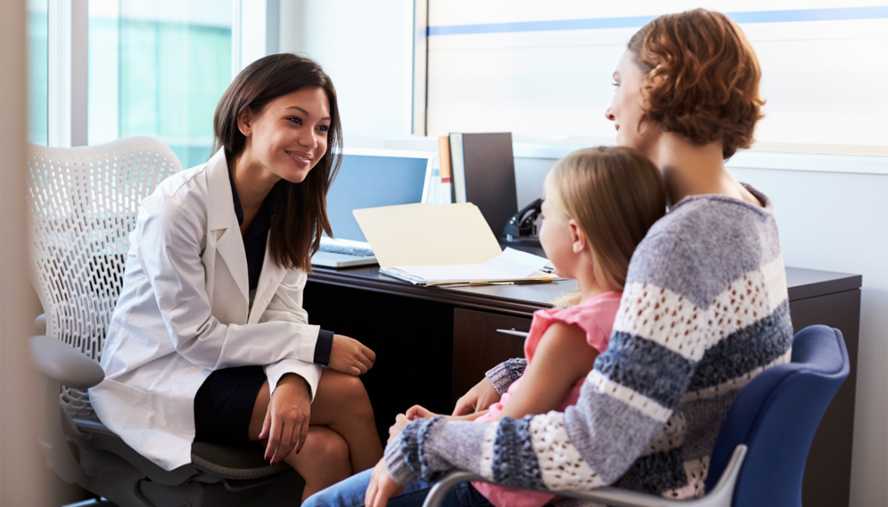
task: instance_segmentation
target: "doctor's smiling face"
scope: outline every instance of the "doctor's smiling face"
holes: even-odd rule
[[[250,165],[259,165],[273,179],[283,179],[292,183],[301,183],[320,160],[327,153],[328,135],[332,121],[328,99],[323,87],[309,86],[271,100],[257,113],[246,107],[238,117],[238,128],[246,139],[243,155]]]
[[[268,196],[272,196],[273,206],[268,246],[271,259],[284,268],[296,267],[309,271],[311,254],[318,248],[322,233],[332,236],[332,228],[326,212],[326,195],[338,170],[342,148],[342,134],[336,91],[330,78],[315,61],[290,53],[280,53],[261,58],[250,64],[237,75],[219,101],[214,117],[214,153],[222,151],[235,182],[242,207],[258,210]]]

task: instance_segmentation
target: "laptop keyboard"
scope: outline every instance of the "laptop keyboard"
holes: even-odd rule
[[[341,254],[359,257],[369,257],[374,255],[372,249],[364,247],[349,246],[332,244],[321,244],[319,250],[319,251],[331,253]]]

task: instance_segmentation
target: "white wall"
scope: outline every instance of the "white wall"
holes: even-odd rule
[[[515,157],[515,164],[517,195],[518,209],[522,208],[536,199],[543,196],[543,182],[545,177],[548,172],[556,163],[557,159]]]
[[[785,261],[788,266],[863,274],[863,281],[851,493],[851,507],[888,506],[888,316],[888,175],[835,173],[818,171],[793,171],[760,169],[731,169],[734,176],[766,192],[775,203]],[[320,62],[331,75],[339,93],[347,146],[379,147],[385,139],[400,138],[410,133],[412,59],[411,52],[412,1],[408,0],[378,0],[374,2],[349,2],[345,0],[294,0],[304,8],[291,18],[302,18],[302,38],[290,47],[301,45],[307,54]],[[515,161],[519,207],[539,197],[544,175],[555,162],[554,158],[527,158],[519,155]]]
[[[342,118],[345,146],[379,148],[383,139],[411,134],[412,96],[413,0],[375,0],[371,2],[357,2],[349,0],[307,0],[287,5],[288,1],[283,0],[281,5],[282,17],[282,50],[299,50],[320,63],[331,77],[337,90]],[[284,16],[288,13],[295,22],[301,17],[302,26],[284,26]],[[300,30],[301,36],[296,41],[290,30]]]
[[[25,0],[0,2],[0,153],[0,217],[0,280],[0,383],[3,387],[0,391],[0,505],[46,505],[49,479],[38,445],[35,424],[42,394],[35,385],[29,359],[28,340],[33,328],[30,319],[38,313],[33,298],[21,296],[31,294],[27,252],[27,208],[25,200],[26,177],[25,152],[27,129],[26,19]]]
[[[888,394],[888,370],[885,363],[888,358],[888,198],[888,175],[848,174],[750,169],[733,169],[732,173],[740,180],[750,183],[773,199],[785,262],[789,266],[861,274],[863,278],[851,490],[851,507],[888,506]]]

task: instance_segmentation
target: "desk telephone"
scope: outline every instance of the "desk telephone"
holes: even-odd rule
[[[505,242],[517,245],[540,246],[538,235],[537,220],[541,212],[541,206],[543,199],[537,199],[516,213],[506,224],[502,232]]]

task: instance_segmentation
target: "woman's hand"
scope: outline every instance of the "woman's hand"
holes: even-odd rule
[[[342,335],[334,335],[331,352],[330,359],[328,366],[337,371],[357,376],[362,375],[368,371],[373,365],[377,355],[370,349],[355,339]]]
[[[304,444],[308,430],[310,418],[310,405],[311,401],[308,383],[302,377],[295,374],[287,374],[281,378],[273,392],[259,437],[261,439],[267,438],[267,446],[264,457],[274,465],[281,461],[294,450],[298,453]]]
[[[384,458],[378,462],[371,475],[371,479],[365,494],[365,498],[364,503],[366,507],[385,507],[389,499],[399,494],[403,491],[404,487],[393,480],[387,470]]]
[[[454,416],[460,416],[482,411],[487,409],[493,404],[500,400],[500,395],[494,388],[490,381],[485,377],[457,401],[455,408],[452,414]]]

